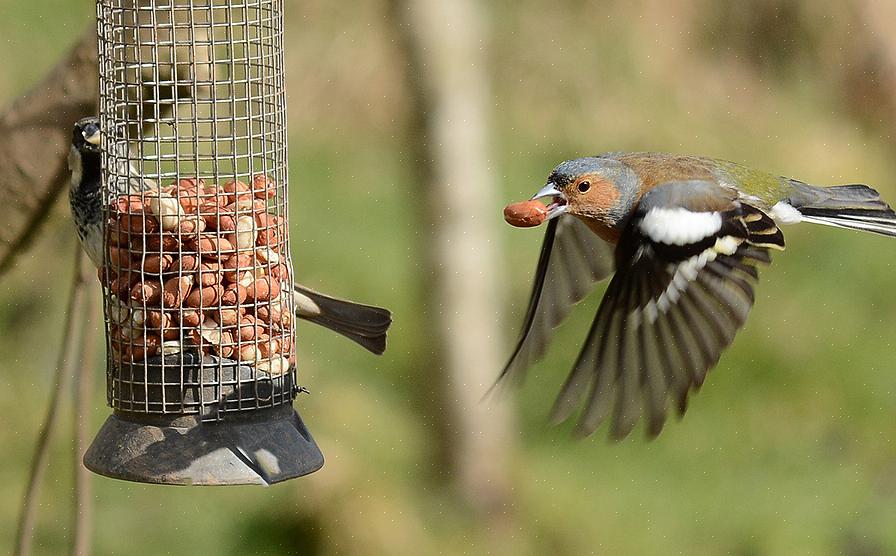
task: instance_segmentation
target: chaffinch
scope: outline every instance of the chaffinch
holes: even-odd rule
[[[521,377],[528,366],[543,357],[554,328],[564,319],[573,305],[616,268],[581,351],[551,411],[552,422],[562,422],[583,405],[576,431],[587,436],[609,417],[611,439],[626,438],[643,413],[649,437],[657,436],[664,425],[669,399],[683,416],[689,393],[698,389],[744,322],[753,303],[758,264],[770,262],[770,250],[784,250],[784,238],[779,226],[803,221],[896,236],[896,213],[867,185],[819,187],[719,160],[659,153],[611,153],[565,161],[552,170],[545,186],[528,202],[509,206],[504,215],[520,210],[522,226],[548,221],[528,309],[517,345],[499,379]],[[547,196],[549,206],[538,204],[530,215],[527,205]]]
[[[99,123],[96,117],[85,117],[74,124],[69,160],[71,179],[69,195],[72,214],[82,247],[98,268],[103,265],[103,242],[102,209],[103,205],[101,161],[101,133]],[[293,292],[298,317],[330,329],[354,341],[375,354],[382,354],[386,346],[386,335],[391,323],[391,313],[386,309],[331,297],[320,293],[296,283]],[[133,167],[118,169],[123,182],[110,186],[109,197],[144,190],[155,185],[152,181],[141,177]],[[128,157],[116,157],[126,161]]]

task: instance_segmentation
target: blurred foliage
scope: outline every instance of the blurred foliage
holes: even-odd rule
[[[484,553],[733,554],[896,554],[896,444],[893,439],[896,410],[896,243],[877,237],[806,225],[786,230],[789,250],[764,271],[753,315],[680,422],[671,422],[658,440],[649,444],[637,436],[612,446],[601,437],[573,442],[567,426],[548,428],[543,419],[586,330],[599,297],[591,297],[562,330],[549,356],[518,395],[520,452],[509,470],[515,500],[486,527],[471,517],[441,475],[430,470],[435,394],[422,382],[417,362],[427,351],[429,332],[421,327],[418,242],[417,195],[401,140],[406,121],[399,55],[383,1],[288,3],[286,42],[289,78],[292,204],[295,261],[303,282],[336,294],[389,306],[396,315],[388,353],[377,360],[323,330],[300,328],[302,380],[313,392],[297,402],[328,460],[316,475],[269,488],[189,489],[140,485],[96,478],[96,554]],[[493,160],[506,201],[529,197],[555,163],[566,157],[612,150],[666,150],[732,159],[815,183],[870,182],[895,201],[893,47],[872,2],[657,0],[498,1],[489,3],[492,37],[487,45],[493,72]],[[0,398],[5,426],[0,429],[0,521],[13,524],[47,392],[66,280],[72,229],[57,209],[52,225],[0,288]],[[7,101],[33,84],[91,21],[94,7],[84,2],[2,0],[0,99]],[[35,543],[39,554],[59,554],[68,535],[71,449],[62,433],[55,447]],[[502,245],[505,267],[509,323],[522,317],[541,233],[507,228],[494,240]],[[98,389],[94,419],[97,428],[108,412]],[[11,547],[13,526],[0,528],[0,544]]]

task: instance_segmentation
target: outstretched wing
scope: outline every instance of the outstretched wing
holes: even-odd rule
[[[583,223],[575,217],[564,215],[550,221],[545,234],[537,267],[533,287],[520,336],[511,357],[498,378],[499,383],[502,379],[521,380],[527,368],[543,357],[554,330],[568,314],[572,306],[583,299],[592,290],[593,284],[611,274],[613,264],[612,247],[597,236]]]
[[[584,402],[576,432],[586,435],[591,433],[610,416],[612,439],[627,437],[643,412],[649,436],[658,435],[665,422],[668,399],[673,399],[680,414],[685,411],[688,393],[698,388],[745,321],[754,301],[753,286],[758,278],[756,264],[770,262],[769,248],[784,249],[783,235],[772,220],[761,211],[737,200],[736,193],[709,181],[668,182],[646,193],[621,237],[616,254],[616,272],[601,303],[584,346],[553,408],[552,419],[562,421]]]

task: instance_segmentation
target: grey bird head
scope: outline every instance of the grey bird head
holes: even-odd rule
[[[73,129],[72,142],[73,147],[82,153],[100,153],[101,149],[101,134],[98,118],[91,116],[80,119],[76,122]]]
[[[566,161],[556,166],[549,176],[546,185],[532,198],[551,197],[552,201],[548,208],[548,219],[567,213],[602,227],[612,228],[623,224],[631,212],[640,192],[640,183],[638,178],[630,168],[621,162],[611,157],[598,156],[578,158]]]

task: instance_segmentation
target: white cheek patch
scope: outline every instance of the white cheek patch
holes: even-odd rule
[[[83,172],[81,157],[75,147],[71,147],[68,158],[68,165],[71,172],[71,176],[70,181],[72,189],[77,189],[80,184]]]
[[[768,214],[777,224],[795,224],[802,221],[802,215],[798,210],[788,203],[784,201],[778,201],[771,209]]]
[[[679,207],[675,208],[651,208],[639,223],[639,230],[654,242],[670,245],[684,245],[696,243],[715,234],[722,228],[722,216],[716,212],[695,212]]]

